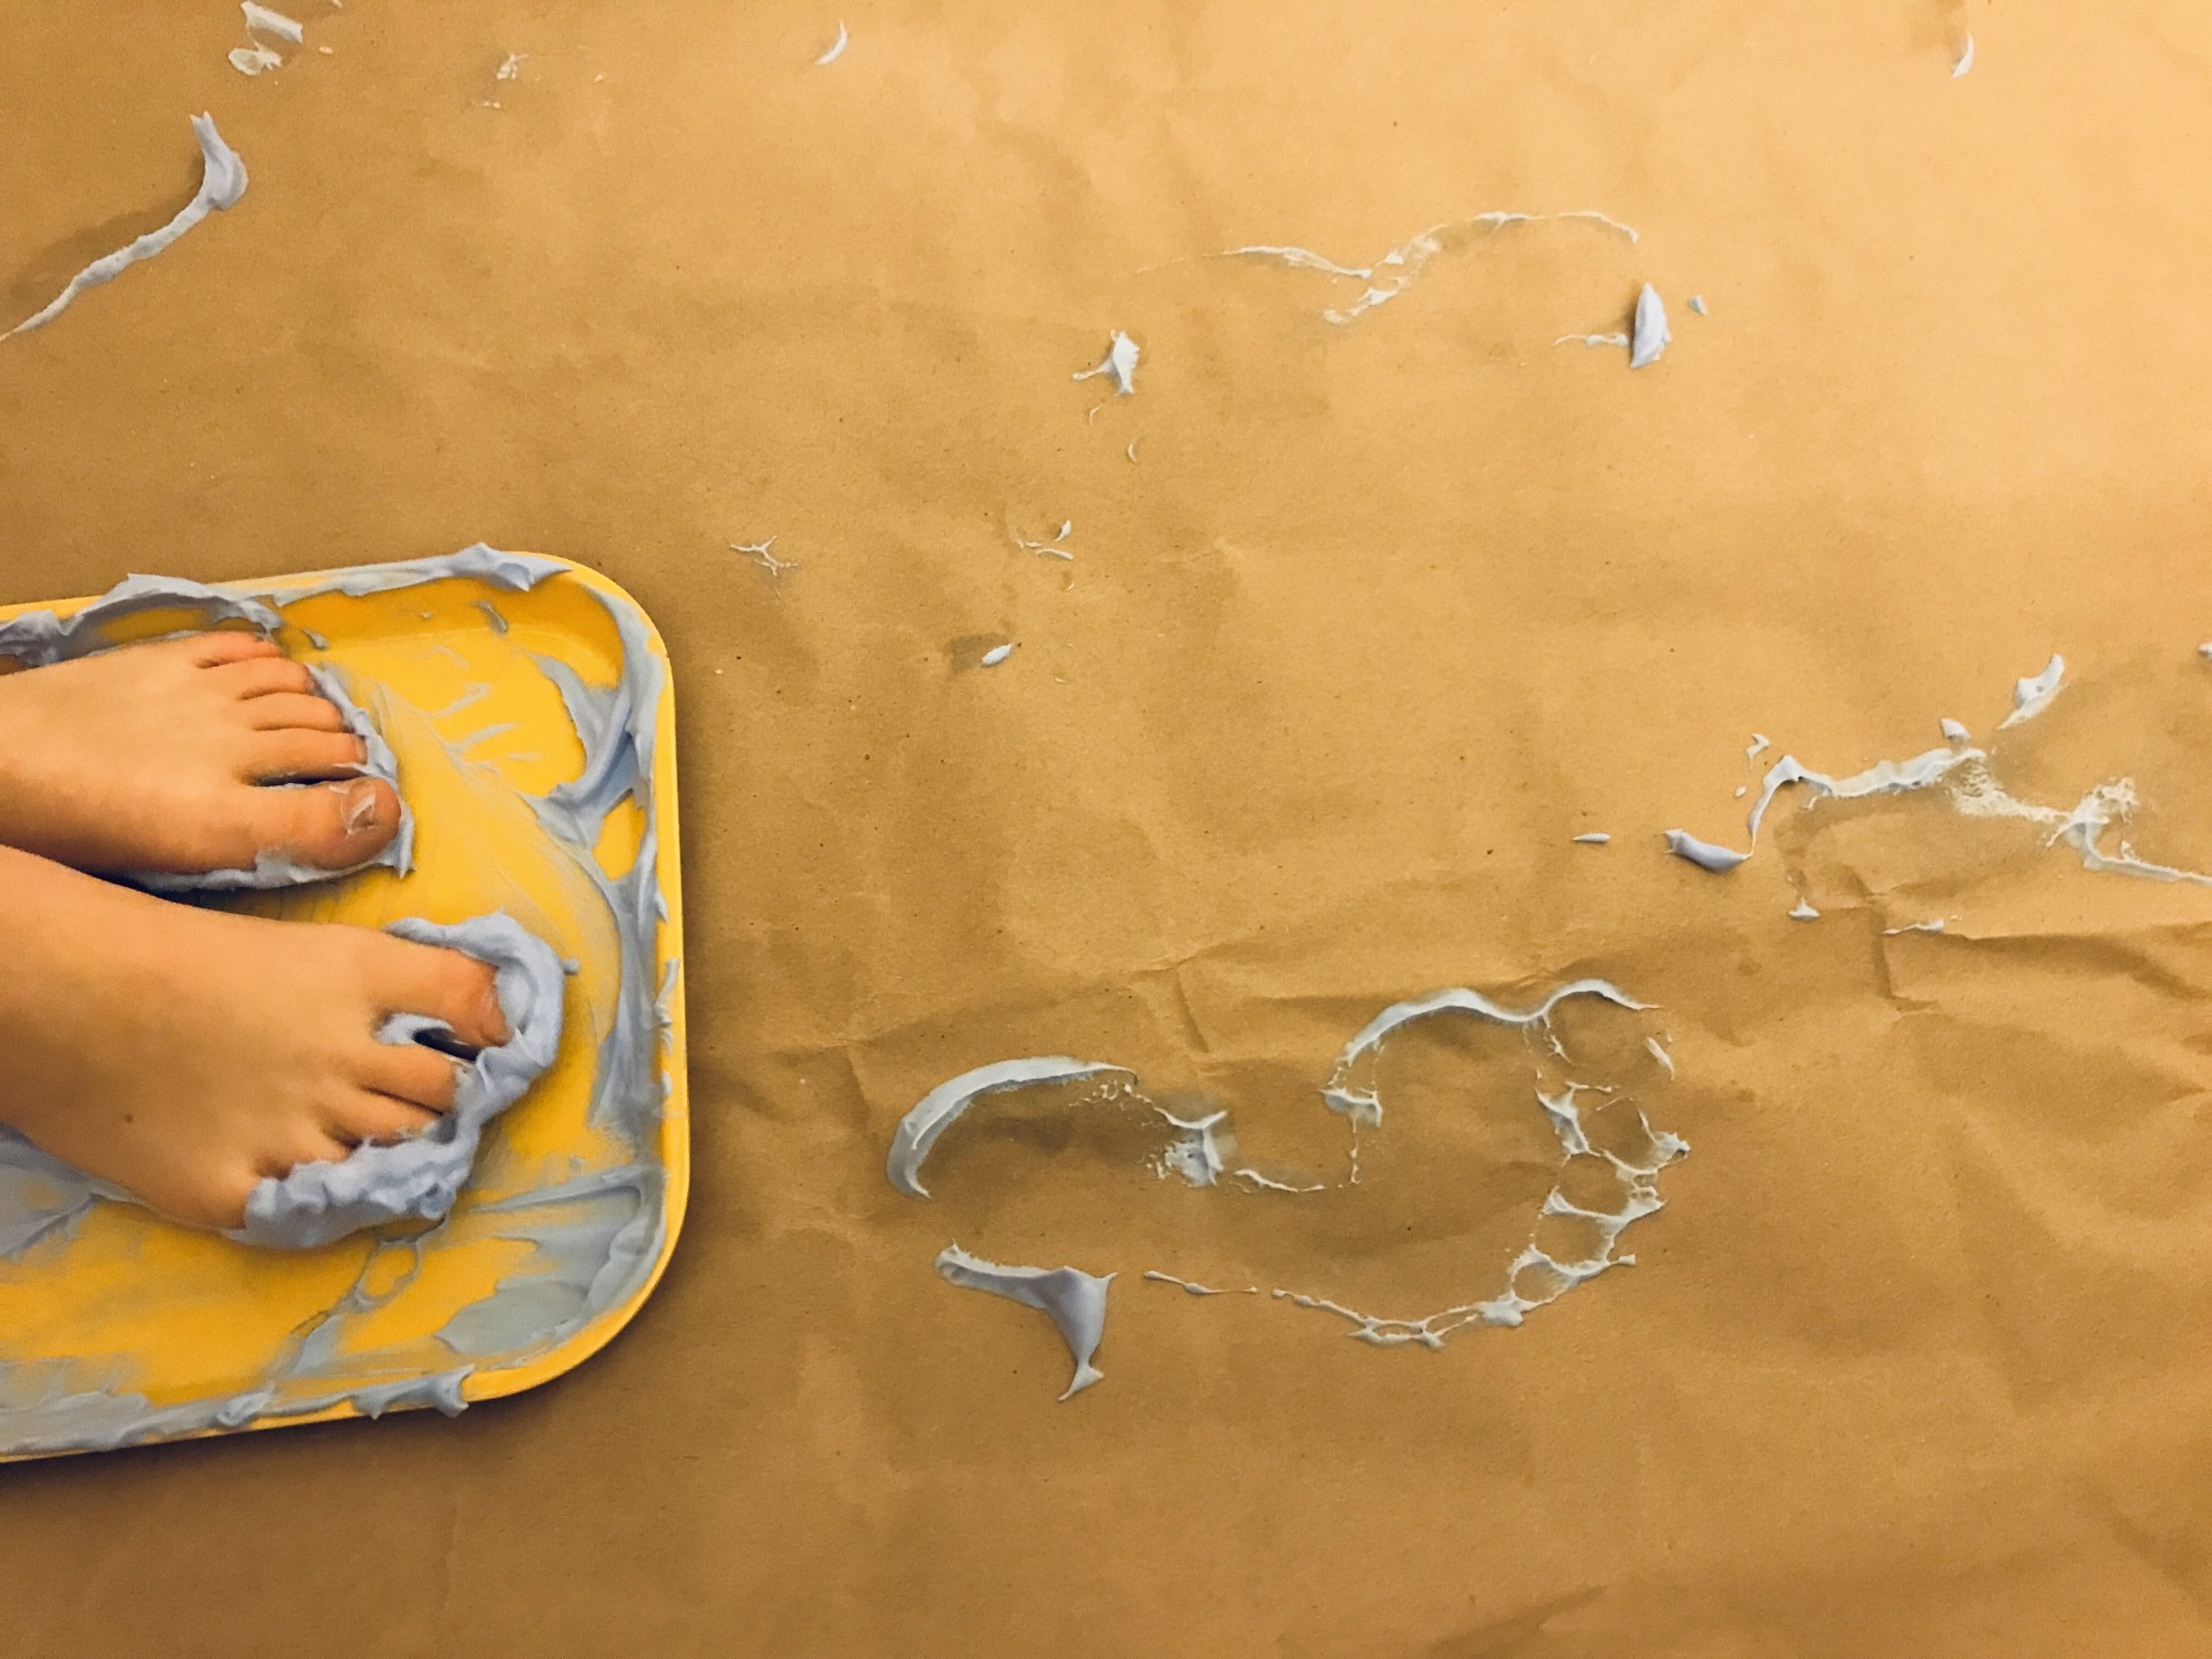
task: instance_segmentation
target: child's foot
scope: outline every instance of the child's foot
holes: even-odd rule
[[[342,871],[373,858],[397,831],[399,801],[384,781],[348,776],[365,759],[363,741],[346,730],[336,705],[312,692],[308,671],[258,635],[218,631],[145,644],[0,677],[0,842],[98,874],[142,871],[182,874],[251,868],[264,850],[314,868]],[[259,787],[270,782],[336,779],[299,790]]]
[[[442,1020],[464,1043],[482,1046],[507,1040],[491,968],[470,957],[356,927],[274,921],[183,906],[107,883],[24,853],[0,848],[0,1121],[76,1168],[113,1183],[177,1221],[213,1228],[236,1228],[254,1185],[302,1163],[340,1160],[353,1145],[418,1131],[450,1106],[458,1077],[454,1062],[423,1046],[378,1043],[373,1034],[388,1014],[404,1011]]]

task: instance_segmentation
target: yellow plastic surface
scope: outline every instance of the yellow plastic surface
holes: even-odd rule
[[[577,1177],[630,1154],[585,1121],[598,1054],[620,969],[613,931],[600,893],[552,849],[525,800],[577,775],[584,753],[557,692],[531,657],[559,658],[593,684],[610,684],[621,671],[622,647],[600,594],[635,607],[616,585],[573,563],[524,594],[454,577],[361,599],[328,594],[288,603],[283,593],[316,582],[308,575],[257,588],[287,619],[280,640],[299,659],[340,666],[392,745],[416,822],[415,870],[404,880],[385,868],[314,886],[203,900],[286,920],[381,925],[406,915],[450,922],[504,908],[572,960],[559,1057],[526,1096],[489,1127],[474,1179],[401,1294],[349,1325],[349,1351],[425,1341],[456,1311],[491,1294],[531,1249],[485,1203]],[[132,1204],[99,1203],[67,1237],[41,1243],[0,1268],[0,1363],[68,1359],[103,1386],[142,1393],[156,1408],[250,1389],[290,1334],[309,1327],[359,1281],[378,1241],[361,1234],[308,1252],[270,1252],[171,1224]],[[533,1387],[572,1368],[613,1338],[651,1293],[677,1241],[689,1186],[684,1014],[680,983],[665,1000],[662,1058],[667,1084],[657,1146],[636,1149],[665,1166],[664,1216],[659,1255],[631,1294],[564,1339],[511,1363],[482,1365],[463,1384],[472,1403]],[[662,674],[652,780],[663,913],[652,982],[658,988],[678,958],[682,932],[671,676]],[[635,857],[645,815],[627,801],[612,817],[596,855],[611,877]],[[134,619],[122,632],[150,637],[195,621],[183,613]],[[359,1414],[345,1404],[247,1425],[264,1427]],[[29,609],[77,610],[86,599],[0,609],[0,620]],[[648,620],[645,632],[665,669],[665,647]]]

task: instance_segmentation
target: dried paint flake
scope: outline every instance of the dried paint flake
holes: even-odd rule
[[[1608,832],[1588,832],[1573,836],[1571,840],[1579,844],[1601,846],[1609,844],[1611,838]]]
[[[192,118],[192,125],[201,151],[203,171],[200,188],[191,200],[163,226],[140,237],[124,248],[95,261],[76,275],[54,301],[0,338],[29,333],[44,326],[69,307],[84,290],[111,282],[130,265],[161,253],[213,212],[227,210],[241,198],[247,188],[247,173],[241,157],[221,139],[211,115],[204,113]]]
[[[1950,72],[1953,79],[1962,78],[1971,72],[1974,63],[1976,48],[1974,36],[1970,31],[1965,35],[1963,45]]]
[[[1703,316],[1707,315],[1707,305],[1702,295],[1692,295],[1687,302],[1689,308],[1694,314]]]
[[[827,66],[837,60],[846,52],[849,39],[846,24],[841,20],[837,26],[836,37],[831,45],[813,60],[817,67]]]
[[[998,665],[1007,660],[1014,649],[1014,645],[1010,642],[992,648],[983,653],[980,659],[980,665],[986,668]]]

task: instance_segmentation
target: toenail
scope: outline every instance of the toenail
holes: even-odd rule
[[[363,781],[346,785],[342,798],[345,812],[344,832],[350,837],[373,825],[379,815],[378,792],[373,782]]]

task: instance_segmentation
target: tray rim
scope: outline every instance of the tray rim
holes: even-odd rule
[[[658,1287],[675,1250],[688,1209],[690,1179],[687,968],[683,962],[680,833],[677,804],[674,670],[665,640],[652,614],[624,586],[596,569],[562,556],[504,549],[555,565],[556,572],[632,607],[642,623],[646,641],[664,671],[656,714],[652,801],[656,847],[656,884],[667,912],[656,938],[655,969],[660,973],[671,957],[679,964],[664,1028],[664,1072],[670,1081],[660,1120],[658,1151],[664,1171],[662,1239],[658,1255],[631,1294],[544,1352],[506,1367],[471,1370],[460,1385],[461,1397],[470,1405],[523,1393],[567,1374],[604,1349],[628,1325]],[[349,1399],[312,1412],[255,1418],[234,1428],[213,1426],[136,1440],[120,1450],[372,1416]],[[317,584],[354,569],[435,563],[427,557],[212,582],[209,586],[270,599],[281,607],[289,589]],[[0,622],[32,611],[48,610],[66,618],[100,598],[99,594],[0,605]],[[0,1464],[86,1455],[92,1447],[61,1450],[0,1452]],[[377,1415],[428,1409],[426,1405],[403,1403]],[[445,572],[439,579],[473,579]]]

